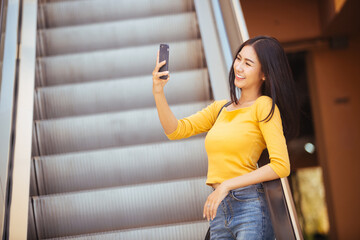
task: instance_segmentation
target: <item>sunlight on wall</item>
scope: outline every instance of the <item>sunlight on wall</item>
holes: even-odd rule
[[[346,1],[347,0],[335,0],[334,2],[335,8],[335,12],[337,13],[341,11],[339,10],[341,10],[343,6]]]
[[[322,174],[322,169],[319,167],[313,167],[311,168],[306,168],[297,170],[292,176],[293,188],[294,192],[293,194],[299,217],[300,223],[302,227],[306,239],[316,239],[318,238],[313,236],[318,236],[320,235],[324,236],[328,235],[329,229],[329,225],[326,202],[325,201],[325,193]]]

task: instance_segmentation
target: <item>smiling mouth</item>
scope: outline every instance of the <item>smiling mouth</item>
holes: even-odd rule
[[[242,80],[246,78],[238,74],[235,74],[236,79]]]

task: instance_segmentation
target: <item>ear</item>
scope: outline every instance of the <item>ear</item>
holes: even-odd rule
[[[262,74],[261,80],[265,81],[265,77],[263,73]]]

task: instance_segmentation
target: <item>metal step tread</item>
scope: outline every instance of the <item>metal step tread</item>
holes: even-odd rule
[[[35,121],[35,127],[37,135],[40,156],[64,153],[90,150],[113,147],[127,146],[132,145],[163,141],[168,141],[164,133],[158,118],[158,114],[156,108],[148,108],[150,109],[135,110],[120,112],[77,117],[71,117],[47,120]],[[178,119],[189,116],[206,107],[211,101],[196,102],[196,103],[176,105],[172,106],[172,110]]]
[[[34,211],[34,217],[38,231],[39,238],[42,239],[110,231],[178,223],[202,220],[203,205],[211,189],[205,185],[205,178],[194,178],[177,181],[171,181],[162,183],[148,184],[143,185],[73,193],[50,195],[38,197],[34,197],[32,202]]]
[[[42,29],[38,30],[37,37],[37,56],[46,56],[93,51],[104,49],[120,48],[124,47],[137,46],[162,42],[168,42],[181,41],[199,38],[200,34],[197,25],[197,21],[195,12],[186,12],[173,15],[155,16],[145,18],[125,20],[113,22],[100,23],[96,23],[85,25],[61,27],[62,28]],[[178,26],[182,26],[180,29]]]
[[[193,11],[194,8],[192,0],[176,0],[171,1],[155,0],[139,0],[135,1],[121,0],[76,0],[72,1],[59,1],[39,4],[38,25],[41,28],[50,28],[63,26],[87,24],[89,23],[113,21],[124,19],[138,18],[142,17],[180,13],[181,12]]]
[[[152,44],[143,46],[115,49],[73,54],[37,58],[36,71],[36,83],[37,87],[42,86],[47,86],[79,82],[95,81],[99,79],[105,79],[136,76],[148,74],[152,72],[154,68],[156,60],[156,54],[159,48],[159,44]],[[170,47],[169,70],[173,72],[193,69],[204,68],[205,66],[202,50],[202,44],[200,39],[169,43]]]
[[[133,229],[121,231],[116,231],[85,235],[48,239],[51,240],[72,239],[75,240],[93,240],[97,239],[108,240],[117,239],[136,240],[140,239],[145,240],[150,240],[154,239],[159,240],[198,240],[204,238],[209,227],[209,223],[206,221],[198,221],[194,222],[189,222],[176,224],[164,225],[156,227],[148,227],[137,229]]]
[[[166,88],[167,98],[175,115],[179,119],[195,113],[210,104],[208,75],[193,0],[176,0],[172,1],[156,0],[45,0],[38,4],[38,54],[36,69],[35,113],[38,117],[34,122],[31,185],[32,193],[37,187],[39,195],[30,197],[29,216],[29,232],[38,239],[165,239],[200,239],[204,237],[209,224],[202,219],[203,205],[212,189],[205,184],[207,159],[202,135],[180,141],[168,141],[159,121],[152,94],[151,73],[154,67],[159,44],[165,42],[170,44],[170,67],[171,79]]]
[[[85,115],[134,109],[140,108],[155,107],[152,91],[152,75],[139,76],[126,78],[103,80],[92,82],[78,83],[37,88],[36,93],[37,104],[35,106],[36,120],[59,118],[63,117]],[[210,89],[207,68],[201,69],[175,72],[171,73],[171,80],[167,83],[165,93],[169,104],[177,104],[200,101],[204,101],[210,99]]]
[[[204,138],[197,137],[179,142],[165,142],[132,146],[125,148],[115,148],[78,153],[39,157],[34,157],[32,167],[35,168],[36,176],[32,176],[32,185],[38,184],[39,195],[53,194],[105,188],[165,181],[177,179],[197,177],[206,175],[207,163],[207,157],[204,144]],[[139,173],[139,169],[146,169],[146,171]],[[36,185],[31,187],[36,189]]]

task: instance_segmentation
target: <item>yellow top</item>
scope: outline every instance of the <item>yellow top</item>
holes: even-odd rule
[[[256,164],[263,150],[267,148],[269,153],[270,161],[269,166],[276,172],[279,177],[287,177],[290,173],[290,166],[288,152],[285,138],[283,132],[281,116],[278,108],[275,104],[275,111],[270,121],[257,122],[262,120],[269,114],[273,100],[267,96],[260,96],[251,106],[230,111],[224,108],[218,117],[217,116],[222,106],[227,102],[226,100],[216,101],[200,111],[188,117],[178,120],[178,125],[176,131],[166,136],[171,140],[186,138],[204,132],[208,132],[205,141],[205,146],[208,156],[208,171],[206,184],[222,183],[223,181],[251,172],[257,168]]]

